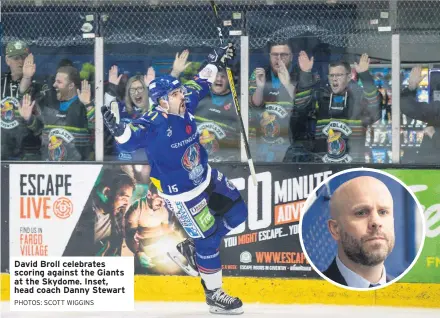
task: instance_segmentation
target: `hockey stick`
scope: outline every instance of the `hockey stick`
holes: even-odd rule
[[[243,137],[245,148],[248,160],[248,164],[253,180],[254,186],[257,186],[257,182],[254,165],[252,159],[248,141],[244,127],[243,120],[241,114],[241,110],[237,95],[233,77],[232,71],[226,64],[226,69],[229,83],[234,104],[237,115],[240,121],[240,127],[241,133]],[[218,33],[221,45],[223,45],[224,41],[222,29],[222,23],[218,13],[217,7],[214,1],[210,1],[216,20]]]

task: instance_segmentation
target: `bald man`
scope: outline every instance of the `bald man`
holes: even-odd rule
[[[362,176],[349,180],[336,189],[330,200],[330,212],[331,218],[328,222],[328,229],[333,238],[337,242],[338,248],[337,256],[329,267],[323,274],[330,279],[342,285],[357,288],[367,288],[379,286],[391,281],[393,277],[387,276],[384,262],[393,249],[395,241],[393,207],[393,198],[386,185],[378,179],[368,176]]]

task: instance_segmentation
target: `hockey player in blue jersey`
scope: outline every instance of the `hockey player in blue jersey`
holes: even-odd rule
[[[109,70],[108,87],[104,97],[104,103],[111,108],[118,109],[119,115],[119,120],[129,123],[133,120],[142,116],[149,108],[148,86],[155,77],[155,71],[153,67],[148,68],[146,75],[137,75],[130,77],[125,85],[125,93],[122,98],[118,98],[120,87],[120,82],[123,76],[122,74],[119,74],[119,69],[117,65],[113,65]],[[125,161],[144,161],[147,165],[148,159],[144,149],[139,149],[134,152],[127,152],[119,149],[119,144],[111,138],[110,152],[116,160]],[[189,64],[186,63],[189,51],[185,50],[179,54],[177,53],[172,68],[171,75],[177,76],[184,71]],[[107,129],[104,134],[107,135]]]
[[[178,245],[178,249],[187,260],[192,269],[200,274],[210,312],[220,314],[239,314],[243,313],[241,300],[224,292],[222,288],[222,271],[219,251],[222,238],[230,231],[245,221],[248,214],[247,207],[238,190],[221,172],[209,166],[207,152],[200,143],[195,119],[193,115],[198,104],[209,92],[211,85],[215,80],[218,69],[229,59],[233,58],[235,50],[231,43],[226,47],[215,49],[208,57],[208,61],[193,81],[187,82],[184,87],[176,78],[167,75],[153,80],[149,86],[149,95],[154,104],[153,109],[128,125],[116,122],[115,117],[111,110],[104,106],[102,110],[105,124],[122,148],[131,151],[145,147],[151,166],[151,179],[170,210],[172,210],[190,238]]]

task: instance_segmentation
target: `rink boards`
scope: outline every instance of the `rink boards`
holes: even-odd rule
[[[368,292],[354,292],[334,287],[313,271],[302,253],[297,229],[300,218],[293,211],[301,205],[323,177],[356,166],[352,165],[257,165],[256,169],[260,187],[258,191],[253,190],[246,165],[214,165],[227,176],[241,192],[243,197],[248,202],[250,213],[255,210],[258,216],[252,216],[242,227],[228,237],[222,248],[222,261],[224,265],[224,286],[227,291],[242,298],[246,302],[284,304],[310,304],[314,303],[331,304],[399,306],[412,307],[440,307],[440,243],[439,224],[440,214],[437,209],[440,205],[440,189],[437,184],[440,179],[440,170],[416,169],[404,169],[400,166],[376,166],[398,177],[408,185],[418,189],[416,195],[426,210],[431,223],[422,253],[412,270],[399,282],[380,290]],[[23,195],[20,183],[27,171],[51,175],[66,173],[72,176],[69,180],[73,185],[69,193],[76,209],[72,215],[84,213],[87,209],[88,199],[96,182],[101,177],[101,168],[119,167],[111,164],[52,165],[38,164],[28,165],[15,164],[2,166],[2,241],[10,240],[9,249],[2,246],[2,261],[1,292],[2,300],[9,300],[9,255],[20,256],[17,244],[17,228],[27,220],[17,219],[18,203]],[[139,270],[135,278],[135,301],[204,301],[199,279],[186,276],[172,268],[162,267],[153,272]],[[57,222],[56,228],[47,220],[40,224],[46,234],[45,243],[49,245],[50,256],[63,256],[68,248],[77,248],[67,236],[62,244],[50,236],[55,229],[60,233],[72,233],[77,221],[61,226]],[[405,262],[405,251],[396,251],[393,262]],[[283,261],[265,256],[281,255],[289,254]],[[292,185],[301,185],[301,191],[290,193]],[[252,257],[250,261],[242,257],[244,252]],[[142,179],[138,177],[138,186],[142,184]],[[291,209],[291,213],[285,213],[287,207]],[[140,189],[137,195],[143,196]],[[63,183],[61,176],[58,182]]]
[[[368,292],[357,292],[340,289],[322,280],[282,279],[254,278],[240,278],[224,277],[223,282],[226,290],[232,294],[239,296],[246,303],[291,304],[311,304],[383,306],[440,308],[440,284],[406,283],[397,283],[380,290]],[[196,278],[175,276],[159,277],[140,275],[135,277],[135,301],[198,301],[203,302],[204,298],[199,280]],[[1,274],[1,293],[2,301],[9,300],[9,274]]]

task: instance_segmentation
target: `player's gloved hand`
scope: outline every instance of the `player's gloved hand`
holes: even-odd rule
[[[139,262],[141,266],[141,267],[146,268],[151,268],[156,266],[152,263],[151,257],[150,259],[144,252],[143,252],[138,252],[137,255]]]
[[[110,132],[114,137],[118,137],[124,134],[126,124],[123,122],[117,123],[114,115],[111,110],[106,106],[102,106],[101,109],[103,116],[104,123]]]
[[[235,56],[236,50],[232,43],[229,43],[227,46],[216,48],[208,55],[208,62],[212,64],[218,64],[222,66],[226,64],[227,60],[232,60]]]

